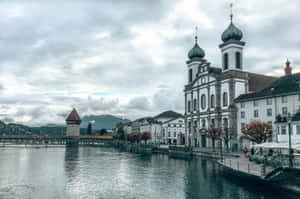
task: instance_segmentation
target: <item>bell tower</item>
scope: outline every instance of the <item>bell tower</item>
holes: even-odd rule
[[[243,34],[241,30],[236,27],[233,23],[232,4],[230,4],[231,9],[230,20],[230,24],[227,28],[222,34],[221,38],[223,42],[223,43],[219,45],[220,50],[221,48],[222,62],[222,71],[233,70],[243,70],[243,49],[245,45],[245,42],[241,41]]]

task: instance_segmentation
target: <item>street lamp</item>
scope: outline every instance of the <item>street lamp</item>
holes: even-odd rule
[[[289,141],[289,167],[292,168],[293,166],[293,153],[291,141],[291,124],[292,118],[290,113],[289,112],[287,117],[288,123],[288,127],[289,131],[288,129]]]

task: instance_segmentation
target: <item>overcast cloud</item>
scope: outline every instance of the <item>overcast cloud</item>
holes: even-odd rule
[[[253,72],[279,76],[283,74],[284,61],[289,58],[295,71],[300,73],[300,0],[253,0],[249,1],[191,0],[115,0],[111,1],[97,0],[39,0],[6,0],[1,0],[0,6],[0,119],[32,125],[51,123],[63,123],[65,115],[74,107],[78,108],[80,116],[92,114],[112,114],[132,119],[139,117],[155,115],[162,111],[171,109],[183,113],[184,106],[183,89],[185,83],[187,54],[193,45],[194,26],[199,26],[199,45],[206,51],[206,58],[214,66],[220,66],[221,61],[219,47],[221,34],[229,24],[229,3],[234,2],[234,23],[243,31],[246,44],[244,55],[245,70]]]

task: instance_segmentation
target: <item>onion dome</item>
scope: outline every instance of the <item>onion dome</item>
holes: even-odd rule
[[[235,26],[232,21],[233,16],[232,11],[230,15],[230,20],[231,20],[230,24],[227,29],[223,32],[221,38],[224,43],[230,40],[235,40],[240,41],[242,39],[243,35],[242,31]],[[231,3],[231,7],[232,9],[232,5]]]
[[[203,49],[199,47],[198,43],[197,42],[197,35],[195,38],[195,44],[191,50],[189,51],[188,56],[189,59],[199,58],[203,58],[205,55],[205,53]]]

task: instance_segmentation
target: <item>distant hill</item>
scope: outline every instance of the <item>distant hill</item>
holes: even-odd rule
[[[179,113],[169,110],[170,111],[167,111],[163,112],[153,118],[165,117],[163,118],[172,118],[183,117],[183,115]]]
[[[93,125],[93,129],[107,129],[111,129],[115,127],[116,125],[117,124],[121,122],[124,123],[130,122],[131,121],[127,119],[123,119],[112,115],[92,115],[90,116],[84,116],[84,117],[80,119],[82,119],[81,128],[87,128],[89,122],[94,121]]]

